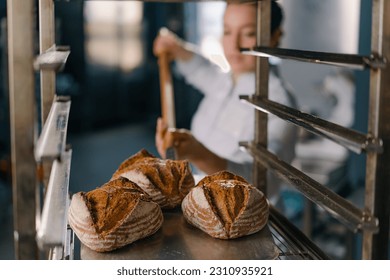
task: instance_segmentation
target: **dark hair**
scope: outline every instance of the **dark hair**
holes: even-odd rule
[[[283,16],[283,11],[280,5],[275,1],[277,0],[271,0],[271,35],[279,28],[280,28],[283,20],[284,14]],[[257,3],[258,2],[244,2],[241,4],[248,4],[254,6],[252,7],[256,7]],[[238,3],[226,1],[228,2],[227,5],[232,4],[236,4]]]
[[[283,13],[282,9],[278,3],[276,1],[272,0],[271,3],[271,34],[277,30],[279,27],[280,29],[283,19]]]
[[[271,0],[271,35],[279,28],[280,28],[283,20],[284,14],[283,16],[283,11],[280,5],[275,0]],[[246,4],[253,5],[253,7],[256,7],[257,3],[258,2],[245,2],[242,4]],[[236,4],[238,3],[232,2],[228,2],[228,6],[230,4]]]

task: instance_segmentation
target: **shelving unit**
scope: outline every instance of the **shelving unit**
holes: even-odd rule
[[[257,69],[258,79],[256,94],[252,96],[242,96],[242,101],[249,104],[258,111],[256,118],[255,128],[259,131],[265,131],[267,121],[266,114],[271,114],[304,128],[320,136],[325,137],[347,148],[356,153],[366,153],[367,157],[366,167],[365,208],[361,210],[348,201],[332,191],[281,160],[267,150],[266,135],[256,132],[254,143],[241,143],[242,147],[246,149],[256,160],[254,175],[257,180],[257,186],[266,191],[265,176],[265,168],[269,168],[291,184],[309,199],[326,210],[331,215],[348,226],[354,232],[363,232],[362,253],[362,259],[388,259],[389,229],[389,193],[388,188],[390,172],[388,165],[390,159],[388,151],[390,130],[385,124],[389,118],[390,82],[387,78],[389,74],[387,58],[390,54],[390,22],[383,12],[390,9],[389,1],[377,0],[372,0],[372,28],[371,55],[367,57],[355,55],[322,53],[309,51],[268,48],[269,36],[270,0],[258,1],[258,31],[257,46],[251,49],[242,49],[243,53],[257,56],[258,65]],[[368,130],[367,135],[348,129],[268,100],[268,56],[276,56],[283,59],[291,59],[313,63],[328,64],[359,69],[370,68],[370,96]]]
[[[55,82],[56,72],[61,70],[65,64],[70,52],[68,48],[55,46],[54,21],[54,2],[50,0],[39,0],[39,55],[35,58],[34,49],[35,27],[34,22],[35,9],[33,0],[8,0],[7,4],[9,44],[9,55],[11,128],[14,219],[15,245],[15,259],[68,259],[73,257],[73,234],[67,226],[67,208],[69,204],[69,197],[68,193],[71,157],[72,151],[66,144],[67,127],[71,100],[67,97],[56,97],[55,92]],[[35,104],[35,71],[40,71],[40,96],[41,104]],[[41,114],[39,122],[36,116],[39,107]]]
[[[386,122],[390,117],[390,74],[387,60],[390,56],[390,20],[383,12],[390,10],[390,2],[383,0],[372,0],[372,51],[369,57],[353,55],[319,53],[299,50],[273,49],[267,47],[270,37],[270,0],[258,1],[257,46],[252,49],[242,49],[243,53],[257,56],[256,94],[252,96],[243,96],[241,100],[256,109],[254,142],[240,144],[255,158],[254,175],[254,185],[266,192],[267,188],[266,175],[267,169],[271,169],[287,180],[306,196],[356,232],[363,232],[363,259],[386,259],[388,255],[389,229],[389,217],[390,153],[387,148],[390,144],[390,129]],[[69,52],[67,48],[55,46],[54,33],[54,0],[39,0],[39,44],[41,56],[34,60],[34,0],[7,0],[9,46],[9,74],[14,212],[15,248],[16,259],[35,259],[40,258],[73,259],[73,232],[67,226],[65,214],[69,203],[68,191],[71,150],[66,144],[67,117],[69,113],[70,99],[55,97],[55,74],[63,65]],[[361,69],[370,68],[370,102],[368,134],[362,134],[268,100],[268,80],[269,68],[268,59],[270,55],[314,63],[322,63]],[[346,147],[356,153],[367,154],[365,197],[365,209],[360,209],[335,193],[271,154],[267,149],[267,114],[272,114]],[[324,259],[328,258],[319,248],[272,207],[269,225],[279,251],[279,259]],[[40,72],[42,134],[39,141],[36,136],[37,126],[33,61]],[[49,128],[52,122],[61,123],[60,128]],[[49,151],[44,141],[56,144]],[[42,207],[41,202],[42,191],[45,197]],[[49,224],[54,226],[52,231],[47,230]]]

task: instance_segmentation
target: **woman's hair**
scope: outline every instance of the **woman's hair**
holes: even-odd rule
[[[271,35],[279,28],[280,28],[283,20],[284,14],[283,16],[283,11],[281,7],[275,0],[271,0]],[[257,6],[257,2],[251,2],[245,3],[245,2],[241,4],[248,4],[254,6],[252,7],[256,7]],[[229,2],[228,5],[231,4],[238,4],[234,2]]]
[[[279,27],[280,29],[283,19],[283,11],[279,4],[276,1],[272,0],[271,3],[271,34],[277,30]]]

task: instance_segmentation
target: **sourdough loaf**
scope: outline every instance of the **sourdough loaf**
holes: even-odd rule
[[[182,209],[184,217],[189,223],[205,232],[214,238],[227,239],[231,239],[255,233],[262,229],[267,224],[269,213],[269,205],[263,193],[251,185],[243,178],[226,171],[222,171],[206,177],[199,182],[189,193],[184,199],[182,203]]]
[[[109,182],[98,188],[89,192],[80,192],[73,195],[68,213],[68,218],[69,224],[82,243],[91,249],[100,252],[111,251],[153,234],[162,226],[163,220],[163,216],[160,207],[152,201],[146,193],[134,183],[125,178],[119,178]]]
[[[188,161],[184,160],[165,160],[157,158],[143,149],[126,160],[121,164],[116,172],[112,176],[112,180],[120,177],[124,177],[134,182],[144,190],[150,196],[153,201],[157,203],[163,208],[173,208],[180,205],[183,199],[194,186],[195,185]]]

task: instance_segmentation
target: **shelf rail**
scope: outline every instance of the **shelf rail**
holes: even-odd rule
[[[70,54],[70,48],[67,46],[58,46],[54,45],[36,57],[34,63],[34,69],[37,71],[44,70],[57,71],[55,72],[62,71],[64,68],[67,60]]]
[[[37,237],[38,245],[41,250],[49,249],[53,247],[64,246],[65,244],[67,229],[67,216],[69,201],[68,193],[69,187],[70,170],[72,150],[70,149],[62,154],[60,159],[54,161],[46,194],[42,211],[41,223],[37,232]]]
[[[275,241],[276,246],[279,248],[279,259],[284,260],[305,260],[309,259],[316,260],[327,260],[331,258],[327,255],[306,236],[297,228],[285,217],[280,213],[272,206],[270,206],[270,214],[269,219],[270,229]]]
[[[265,167],[270,169],[283,179],[290,183],[309,199],[327,211],[331,215],[341,221],[353,231],[357,232],[361,230],[366,230],[374,233],[378,231],[378,220],[368,212],[361,210],[353,204],[340,196],[334,192],[303,173],[289,164],[281,160],[275,155],[270,152],[265,148],[260,146],[256,146],[249,142],[241,142],[239,145],[249,152],[257,161],[262,163]]]
[[[387,62],[385,58],[374,53],[369,56],[365,56],[350,54],[345,54],[324,52],[279,48],[274,48],[262,46],[256,46],[252,48],[242,48],[240,49],[243,54],[246,54],[263,57],[269,57],[274,56],[276,57],[304,62],[324,64],[362,70],[369,68],[373,69],[384,68]]]
[[[66,141],[68,122],[71,102],[70,97],[66,96],[57,96],[54,101],[44,126],[35,146],[35,157],[37,162],[39,162],[43,159],[49,159],[53,160],[61,157],[65,150],[66,145]]]
[[[275,115],[284,120],[292,123],[320,136],[324,137],[337,143],[354,152],[359,154],[368,151],[379,153],[383,151],[382,140],[374,138],[370,135],[366,135],[361,133],[327,121],[314,116],[264,98],[259,98],[255,96],[240,96],[240,98],[243,102],[247,103],[261,111]]]

